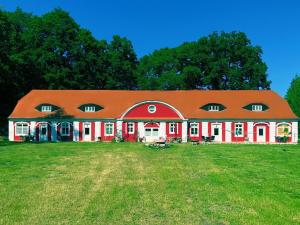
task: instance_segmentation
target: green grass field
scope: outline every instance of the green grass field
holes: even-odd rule
[[[207,224],[300,224],[300,147],[295,145],[203,145],[195,146],[187,144],[176,145],[164,150],[154,150],[141,144],[121,143],[80,143],[14,144],[0,141],[0,224],[106,224]]]

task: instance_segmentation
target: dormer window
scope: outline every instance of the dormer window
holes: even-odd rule
[[[226,107],[224,105],[217,103],[211,103],[207,104],[201,107],[201,109],[212,112],[216,112],[225,110]]]
[[[262,111],[263,109],[262,105],[252,105],[252,111]]]
[[[103,109],[103,107],[99,105],[91,103],[87,103],[89,104],[84,104],[78,107],[81,111],[86,112],[96,112]]]
[[[84,111],[87,112],[95,112],[95,106],[85,106],[85,107]]]
[[[57,106],[52,104],[47,103],[43,103],[35,107],[35,109],[41,112],[43,112],[48,113],[53,112],[61,108]]]
[[[262,112],[268,110],[269,108],[268,106],[262,103],[258,103],[260,102],[256,103],[252,103],[245,106],[243,108],[250,111],[257,112]]]
[[[220,109],[219,105],[211,105],[208,107],[208,111],[220,111]]]
[[[41,111],[44,112],[52,112],[52,106],[50,105],[42,105],[41,107]]]

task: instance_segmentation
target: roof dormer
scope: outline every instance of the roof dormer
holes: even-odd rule
[[[38,110],[38,111],[46,113],[50,113],[59,109],[59,107],[52,104],[44,103],[39,105],[35,108]]]
[[[266,105],[262,103],[252,103],[250,104],[249,104],[243,107],[245,109],[250,111],[259,112],[265,111],[269,109],[270,108]]]
[[[227,108],[223,105],[218,103],[210,103],[208,104],[207,104],[201,107],[201,109],[208,111],[214,112],[221,111],[225,110]]]
[[[80,106],[79,107],[80,110],[84,112],[96,112],[103,109],[103,107],[96,104],[90,103],[86,104],[84,104]]]

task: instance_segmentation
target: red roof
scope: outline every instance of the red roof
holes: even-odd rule
[[[33,90],[19,100],[14,110],[8,118],[41,118],[46,116],[46,114],[37,110],[36,107],[41,104],[50,104],[55,105],[63,109],[65,114],[73,118],[114,119],[118,118],[131,107],[136,104],[145,101],[160,101],[169,104],[175,108],[187,119],[282,119],[298,119],[289,106],[286,100],[273,91],[267,90],[239,90],[235,91],[225,90],[196,90],[164,91],[137,91],[115,90]],[[250,103],[261,103],[267,105],[270,109],[260,112],[255,112],[242,108]],[[218,103],[224,105],[226,109],[219,112],[209,112],[200,108],[208,103]],[[102,110],[95,112],[82,112],[78,107],[90,103],[102,106]]]

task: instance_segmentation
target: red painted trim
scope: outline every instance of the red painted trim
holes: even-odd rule
[[[79,122],[79,141],[82,141],[83,137],[83,122]]]
[[[91,122],[91,141],[95,141],[95,122]]]
[[[239,124],[240,122],[232,122],[231,129],[232,132],[231,139],[232,142],[244,142],[248,136],[248,129],[247,122],[241,122],[241,124],[243,124],[243,136],[241,137],[236,137],[235,134],[235,124]]]
[[[182,138],[182,123],[180,122],[166,122],[166,137],[169,138]],[[170,133],[170,125],[171,123],[175,123],[175,131],[174,133]]]

